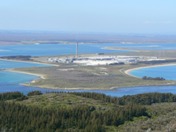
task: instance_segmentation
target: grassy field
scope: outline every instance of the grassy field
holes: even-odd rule
[[[61,65],[57,67],[51,67],[31,68],[25,68],[17,69],[15,70],[26,72],[37,74],[44,75],[45,79],[39,79],[31,83],[27,83],[27,85],[48,88],[52,88],[59,89],[59,88],[66,89],[64,88],[73,89],[108,89],[122,87],[144,86],[149,85],[162,85],[175,84],[176,82],[174,81],[165,81],[147,80],[143,80],[138,78],[132,77],[124,73],[127,69],[138,67],[146,66],[146,64],[140,64],[138,65],[124,65],[104,66],[88,66],[68,65]]]

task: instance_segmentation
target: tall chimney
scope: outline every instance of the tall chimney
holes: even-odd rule
[[[76,58],[78,58],[78,41],[76,44]]]

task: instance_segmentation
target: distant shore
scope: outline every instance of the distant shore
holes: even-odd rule
[[[4,59],[0,58],[0,62],[2,59],[2,61],[6,61],[17,62],[21,62],[28,63],[41,64],[51,66],[58,66],[60,65],[48,63],[42,62],[31,61],[19,60],[8,59]]]
[[[110,50],[118,50],[122,51],[135,52],[141,52],[142,50],[131,49],[127,48],[113,47],[105,47],[101,49]],[[144,51],[144,50],[143,49],[143,51]]]

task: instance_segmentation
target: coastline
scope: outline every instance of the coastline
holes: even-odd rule
[[[28,82],[21,83],[20,85],[28,86],[32,86],[40,88],[50,89],[57,90],[105,90],[105,91],[107,90],[111,90],[121,88],[125,88],[130,86],[126,85],[128,86],[118,86],[103,88],[102,89],[94,87],[95,88],[91,87],[92,88],[88,87],[87,88],[81,87],[56,87],[51,85],[51,86],[46,84],[42,85],[35,84],[41,79],[47,79],[47,75],[38,73],[34,73],[23,71],[17,70],[19,69],[12,68],[10,69],[5,69],[5,71],[20,73],[25,74],[31,75],[39,77],[39,78],[33,80]],[[166,66],[171,66],[176,65],[176,63],[169,63],[171,64],[167,64],[153,65],[143,66],[130,69],[122,71],[124,73],[129,76],[136,77],[134,78],[142,79],[140,78],[130,74],[131,71],[134,70],[145,68],[157,67]],[[134,85],[131,87],[142,86],[150,86],[149,84],[147,85],[138,85],[134,86]],[[176,83],[166,83],[168,84],[164,84],[167,85],[173,85]],[[162,85],[157,85],[160,86]],[[156,84],[155,86],[157,86]]]
[[[60,90],[106,90],[104,91],[109,90],[113,90],[119,88],[123,88],[121,87],[117,87],[119,86],[115,87],[101,89],[97,88],[61,88],[50,86],[48,86],[44,85],[46,86],[42,85],[43,86],[39,85],[35,85],[35,87],[47,89]],[[6,71],[10,72],[14,72],[19,73],[31,75],[39,77],[39,79],[46,79],[47,77],[47,76],[43,74],[39,74],[27,72],[21,71],[14,69],[6,69]],[[32,86],[31,84],[35,83],[38,79],[35,79],[29,82],[25,82],[20,84],[21,85],[28,86]]]
[[[175,85],[175,83],[170,83],[163,85],[144,85],[128,86],[124,86],[118,87],[120,86],[114,86],[114,87],[99,89],[101,88],[82,88],[84,87],[80,88],[82,87],[72,88],[63,88],[55,87],[47,85],[35,85],[35,81],[36,83],[38,79],[43,79],[47,79],[47,76],[43,74],[34,73],[21,71],[20,70],[12,69],[6,69],[6,71],[19,73],[31,75],[39,77],[40,78],[36,79],[33,80],[29,82],[25,82],[20,84],[20,85],[27,86],[32,86],[45,89],[56,90],[101,90],[105,91],[109,90],[113,90],[121,88],[137,87],[144,86],[166,86]],[[154,66],[150,66],[135,68],[124,71],[125,72],[127,73],[124,73],[130,76],[133,76],[128,73],[126,72],[131,72],[129,71],[142,68],[155,67],[160,66],[160,65],[156,65]],[[176,65],[176,64],[169,64],[165,65],[161,65],[161,66],[174,65]],[[137,76],[136,78],[138,78]]]
[[[169,66],[176,66],[176,63],[171,63],[169,64],[164,64],[156,65],[148,66],[138,67],[126,70],[124,72],[126,75],[131,76],[137,78],[141,78],[134,75],[130,74],[130,72],[134,70],[138,70],[146,68],[160,67]]]
[[[42,85],[44,86],[36,85],[35,86],[35,87],[47,89],[49,89],[53,90],[51,89],[56,90],[101,90],[97,88],[61,88],[50,86],[48,86],[44,85],[46,86]],[[32,73],[28,72],[21,71],[14,69],[6,69],[6,71],[10,72],[14,72],[18,73],[31,75],[39,77],[39,79],[43,79],[43,80],[47,78],[47,76],[43,74]],[[20,85],[29,86],[33,86],[31,84],[35,83],[38,79],[35,79],[29,82],[25,82],[20,84]],[[103,90],[111,90],[116,88],[114,87],[115,88],[100,89]],[[117,88],[119,87],[115,87]]]
[[[14,72],[25,74],[36,76],[40,77],[42,79],[46,79],[46,75],[42,74],[33,73],[21,71],[14,69],[8,69],[5,71]]]
[[[6,71],[10,72],[14,72],[18,73],[31,75],[39,77],[41,79],[46,79],[48,77],[46,75],[42,74],[33,73],[21,71],[14,69],[6,69]],[[32,82],[36,81],[36,78],[35,80],[33,80],[29,83],[34,83]],[[24,84],[25,84],[25,83],[24,82]]]
[[[0,58],[0,61],[4,61],[17,62],[21,62],[28,63],[41,64],[41,65],[44,64],[42,65],[55,66],[59,66],[59,65],[47,63],[42,62],[30,61],[16,60],[8,59],[4,59]]]

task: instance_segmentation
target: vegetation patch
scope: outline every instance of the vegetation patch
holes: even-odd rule
[[[156,80],[160,81],[167,80],[165,78],[161,77],[149,77],[145,76],[141,79],[146,80]]]

